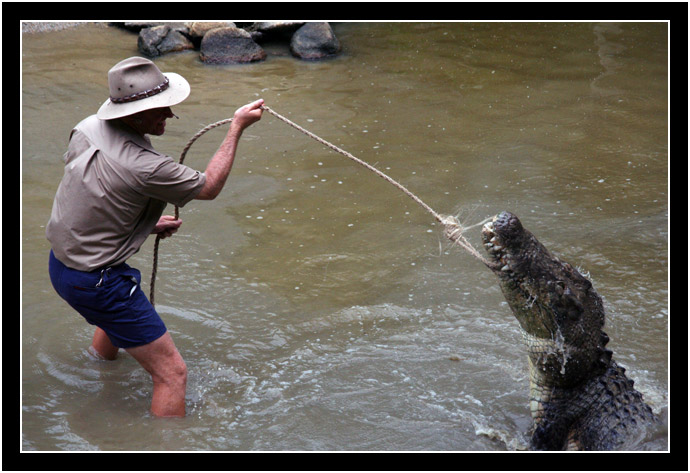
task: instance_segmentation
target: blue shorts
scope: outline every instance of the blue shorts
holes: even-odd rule
[[[100,327],[108,336],[114,347],[129,348],[147,344],[157,339],[166,332],[166,327],[158,314],[140,287],[141,275],[139,271],[124,263],[104,269],[87,272],[75,270],[66,266],[56,258],[51,249],[49,263],[49,270],[51,281],[56,291],[65,301],[85,318],[88,323]]]

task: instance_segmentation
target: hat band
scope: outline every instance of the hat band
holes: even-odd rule
[[[116,103],[126,103],[135,101],[152,96],[156,95],[166,90],[169,86],[169,79],[165,76],[165,82],[151,89],[140,92],[127,96],[120,98],[116,98],[110,97],[111,102]]]

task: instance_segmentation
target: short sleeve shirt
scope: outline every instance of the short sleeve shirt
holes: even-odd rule
[[[119,120],[100,120],[94,115],[80,122],[72,131],[67,152],[64,156],[65,171],[54,200],[51,216],[46,228],[46,235],[57,258],[68,267],[83,271],[89,271],[122,263],[137,252],[157,223],[167,203],[182,207],[196,196],[204,186],[206,178],[204,174],[176,162],[169,156],[156,152],[147,137],[141,135]]]

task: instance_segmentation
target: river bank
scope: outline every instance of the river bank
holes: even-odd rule
[[[22,34],[29,33],[40,33],[75,28],[87,25],[101,25],[106,28],[106,22],[21,22]]]

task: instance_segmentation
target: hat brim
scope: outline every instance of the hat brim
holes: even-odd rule
[[[181,75],[174,73],[168,72],[162,74],[169,79],[169,87],[164,91],[152,96],[132,102],[124,103],[114,103],[108,98],[99,109],[97,113],[98,118],[104,120],[119,118],[137,113],[146,110],[164,107],[169,107],[180,103],[186,99],[190,93],[190,85]]]

